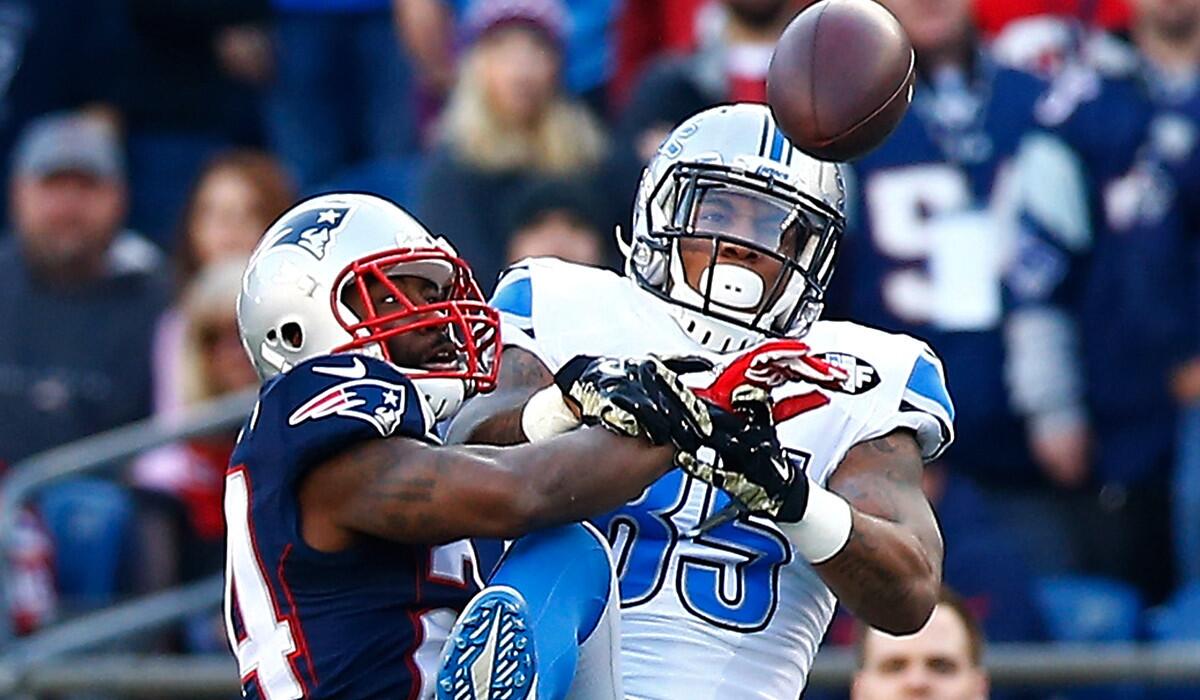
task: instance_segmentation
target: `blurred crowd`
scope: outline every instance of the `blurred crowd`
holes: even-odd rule
[[[233,303],[246,257],[270,221],[299,196],[336,189],[380,192],[412,210],[467,258],[486,292],[507,262],[540,254],[611,267],[618,260],[610,232],[627,224],[641,168],[671,128],[696,110],[727,101],[764,101],[766,71],[775,40],[803,0],[0,0],[0,175],[8,184],[0,246],[0,465],[151,415],[171,418],[197,403],[256,384],[238,340]],[[918,54],[919,85],[908,117],[884,147],[847,167],[850,221],[826,317],[848,318],[926,338],[943,358],[958,411],[958,443],[927,472],[927,489],[946,533],[946,575],[994,641],[1170,637],[1172,615],[1200,582],[1200,292],[1196,279],[1200,152],[1200,0],[882,0],[904,23]],[[69,614],[217,571],[222,561],[220,488],[235,435],[219,435],[158,449],[125,466],[121,488],[95,479],[53,487],[23,513],[10,593],[19,627],[26,632]],[[1109,616],[1089,627],[1054,612],[1098,601]],[[203,631],[171,644],[213,648]],[[830,632],[835,641],[849,639],[845,621]]]

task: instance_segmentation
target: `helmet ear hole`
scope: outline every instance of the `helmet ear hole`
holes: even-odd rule
[[[298,351],[302,347],[304,340],[304,336],[302,328],[298,322],[290,321],[280,327],[279,334],[282,339],[284,347],[291,351]],[[270,338],[270,333],[267,337]]]
[[[278,334],[276,329],[272,328],[267,331],[266,335],[266,339],[269,343],[274,344],[278,341]]]

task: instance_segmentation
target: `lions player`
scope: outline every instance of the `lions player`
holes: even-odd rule
[[[853,324],[818,321],[844,225],[842,183],[837,165],[816,161],[795,149],[777,129],[766,106],[743,104],[712,108],[687,120],[667,137],[643,176],[635,209],[632,241],[625,245],[626,276],[549,259],[526,259],[503,274],[492,302],[502,312],[507,344],[496,393],[469,401],[450,428],[451,438],[511,445],[545,436],[546,397],[557,392],[552,373],[575,355],[695,354],[725,365],[768,338],[785,337],[792,353],[841,367],[844,379],[834,384],[792,380],[774,392],[778,436],[792,463],[808,471],[786,494],[786,506],[769,518],[744,515],[697,533],[697,525],[724,509],[730,497],[680,472],[668,473],[619,509],[592,521],[610,537],[618,567],[622,605],[621,657],[626,697],[671,699],[796,698],[838,598],[875,627],[899,634],[919,630],[932,611],[940,585],[942,544],[937,524],[920,487],[923,461],[936,457],[952,439],[953,411],[939,361],[924,343]],[[702,373],[684,377],[698,385],[711,381]]]
[[[469,270],[447,245],[392,203],[366,194],[318,196],[294,206],[270,228],[249,262],[237,308],[243,342],[265,383],[236,448],[226,480],[224,509],[228,532],[225,618],[248,698],[424,698],[433,695],[431,667],[456,612],[470,599],[480,569],[470,537],[513,537],[550,524],[572,521],[616,507],[666,471],[676,450],[587,429],[533,447],[441,447],[432,427],[474,392],[488,391],[495,384],[500,343],[498,313],[484,304]],[[571,645],[604,627],[604,603],[612,575],[605,547],[577,526],[519,542],[508,554],[517,569],[496,581],[512,586],[509,597],[476,606],[475,613],[506,627],[507,674],[494,682],[503,697],[519,700],[534,691],[536,628],[514,632],[511,623],[526,611],[521,584],[532,580],[522,552],[554,556],[557,580],[592,591],[599,604],[552,623],[569,629]],[[645,433],[659,443],[693,436],[686,412],[696,408],[649,363],[626,362],[615,373],[601,361],[571,363],[566,390],[586,388],[589,400],[576,403],[586,421],[620,413],[625,434]],[[540,598],[528,605],[547,604],[555,590],[531,585]],[[569,681],[574,664],[558,675]]]

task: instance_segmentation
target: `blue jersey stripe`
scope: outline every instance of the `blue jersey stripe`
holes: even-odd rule
[[[933,363],[923,356],[918,356],[906,385],[906,389],[941,406],[945,411],[951,422],[955,416],[954,408],[940,371]]]
[[[530,278],[526,275],[507,282],[503,279],[500,287],[494,295],[491,301],[491,305],[501,312],[525,319],[532,318],[532,287]]]
[[[785,144],[784,136],[777,126],[775,127],[773,135],[770,158],[778,162],[782,162],[782,158]]]

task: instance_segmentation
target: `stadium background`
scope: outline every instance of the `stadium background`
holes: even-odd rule
[[[238,343],[232,305],[245,255],[268,222],[298,196],[343,188],[391,196],[457,245],[487,289],[505,262],[540,253],[614,266],[613,225],[626,224],[640,166],[672,125],[696,110],[727,100],[762,100],[771,39],[803,3],[780,0],[177,0],[0,0],[0,169],[9,188],[0,243],[0,464],[4,464],[5,622],[18,638],[0,647],[0,667],[19,676],[47,658],[61,672],[72,652],[195,655],[174,676],[200,675],[224,648],[223,631],[211,608],[212,578],[222,563],[220,489],[235,422],[255,381]],[[1144,656],[1120,657],[1131,666],[1200,666],[1200,656],[1172,656],[1164,643],[1200,639],[1200,370],[1194,345],[1196,276],[1186,269],[1167,286],[1157,261],[1194,261],[1196,242],[1187,184],[1197,168],[1185,168],[1158,205],[1182,213],[1138,247],[1102,246],[1119,233],[1096,223],[1094,254],[1071,259],[1072,273],[1116,266],[1123,288],[1140,290],[1128,309],[1101,308],[1118,335],[1141,316],[1164,317],[1167,347],[1132,355],[1085,342],[1086,416],[1106,415],[1109,386],[1134,387],[1139,413],[1154,429],[1134,433],[1132,447],[1105,434],[1058,441],[1047,464],[1025,473],[978,473],[951,455],[929,468],[928,489],[946,533],[946,581],[965,595],[994,643],[1036,643],[1026,662],[1067,642],[1136,643]],[[977,32],[991,58],[1038,74],[1048,92],[1080,75],[1107,71],[1104,56],[1121,51],[1138,14],[1119,1],[976,0]],[[1079,691],[1000,688],[996,697],[1200,698],[1200,685],[1168,691],[1128,683]],[[224,426],[144,451],[135,448],[196,425]],[[851,620],[840,614],[825,646],[847,645]],[[130,617],[116,604],[173,589]],[[1193,138],[1200,109],[1184,100],[1180,116]],[[106,442],[71,443],[148,418]],[[949,376],[957,402],[970,402],[969,379]],[[177,622],[150,624],[157,613],[195,609]],[[1129,463],[1151,454],[1144,469],[1108,469],[1105,462]],[[1064,308],[1082,319],[1093,310],[1086,298]],[[89,474],[41,485],[77,465]],[[1077,655],[1062,661],[1086,676],[1089,663]],[[196,407],[224,398],[218,409],[197,414]],[[120,618],[137,634],[117,635]],[[74,163],[65,177],[50,166]]]

